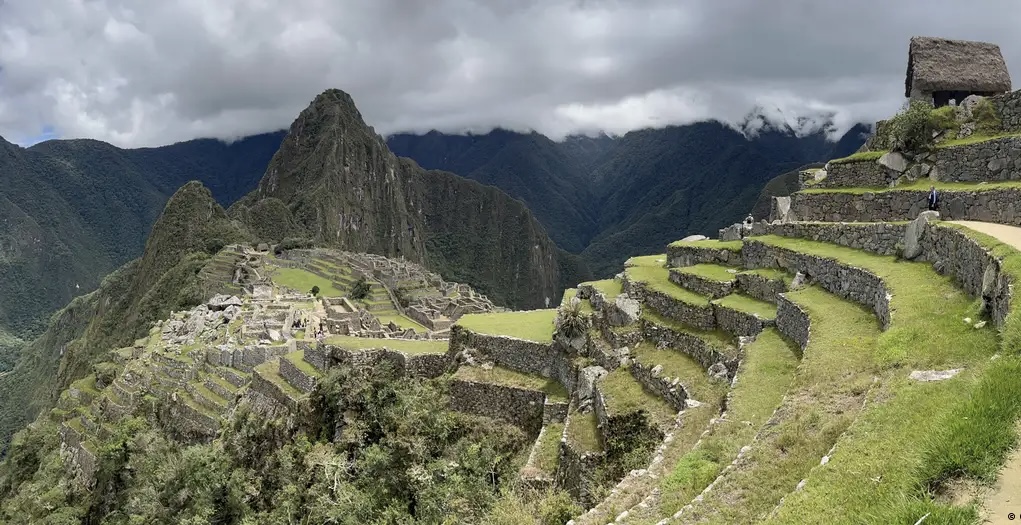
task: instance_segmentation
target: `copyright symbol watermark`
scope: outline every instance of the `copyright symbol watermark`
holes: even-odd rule
[[[1008,520],[1012,521],[1014,520],[1016,516],[1015,513],[1011,512],[1007,515]]]

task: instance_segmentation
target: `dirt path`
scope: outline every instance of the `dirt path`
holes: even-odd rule
[[[1001,241],[1021,250],[1021,227],[991,223],[971,221],[947,221],[955,224],[959,224],[997,238]]]
[[[981,504],[981,513],[985,523],[997,525],[1021,522],[1021,448],[1017,448],[1009,455],[1005,464],[998,476],[997,482],[985,495]],[[990,223],[970,221],[950,221],[997,238],[1001,241],[1021,250],[1021,227]]]

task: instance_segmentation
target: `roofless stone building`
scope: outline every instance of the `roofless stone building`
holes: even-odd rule
[[[910,42],[905,97],[932,102],[936,108],[948,105],[952,99],[960,103],[968,95],[991,96],[1011,91],[1011,79],[998,45],[984,42],[958,40],[930,37],[913,37]]]

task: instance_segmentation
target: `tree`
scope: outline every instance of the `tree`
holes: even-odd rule
[[[356,282],[353,287],[350,295],[351,299],[358,300],[366,298],[369,294],[371,287],[364,276],[361,276]]]
[[[318,296],[320,292],[320,288],[316,285],[312,287],[312,288],[310,291],[311,294],[315,296]]]

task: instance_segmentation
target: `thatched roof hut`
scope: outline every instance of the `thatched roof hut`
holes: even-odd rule
[[[910,43],[905,96],[913,98],[941,98],[937,93],[954,98],[975,94],[986,96],[1011,91],[1011,80],[998,45],[982,42],[926,37],[912,37]]]

